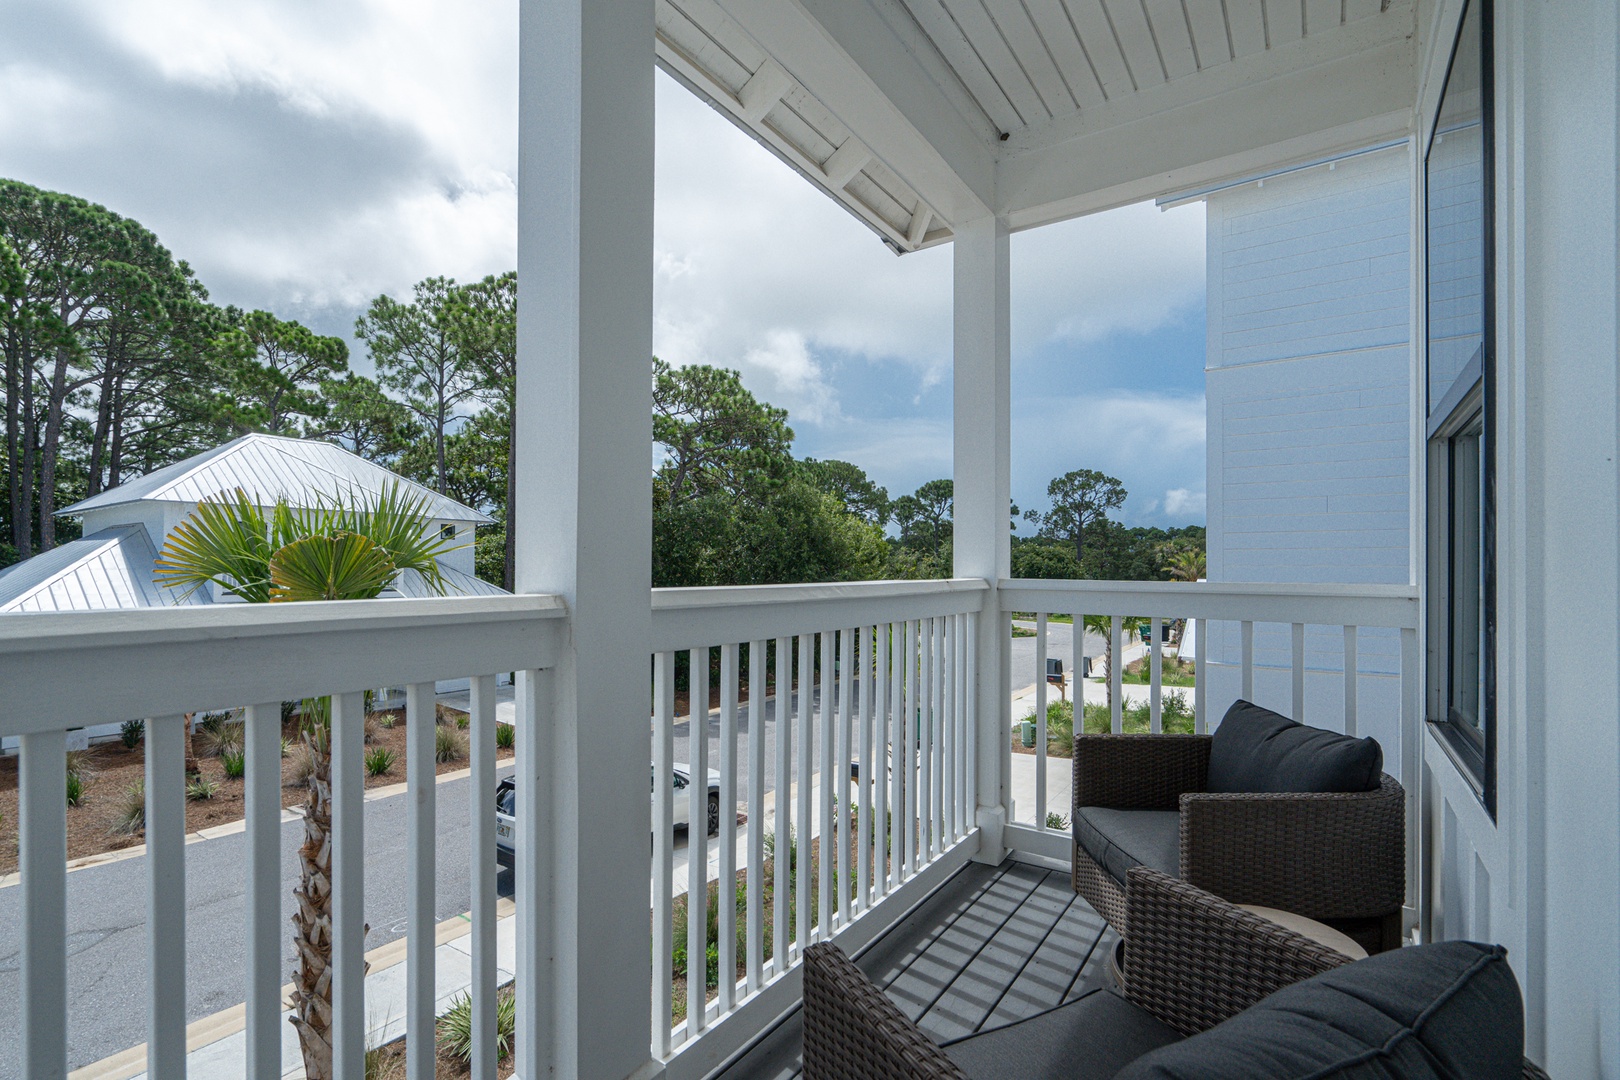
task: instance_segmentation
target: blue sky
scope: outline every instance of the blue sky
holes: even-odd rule
[[[195,268],[218,302],[266,308],[352,340],[353,318],[378,294],[401,295],[427,275],[474,279],[515,265],[516,0],[461,6],[442,0],[245,0],[223,8],[209,0],[13,0],[0,7],[0,175],[87,197],[141,221]],[[654,348],[666,361],[734,366],[757,395],[790,410],[799,453],[852,460],[897,495],[950,471],[950,248],[894,257],[872,232],[672,81],[659,76]],[[1020,506],[1041,506],[1049,477],[1076,467],[1098,467],[1122,478],[1131,493],[1123,517],[1134,524],[1179,524],[1203,521],[1203,209],[1195,205],[1166,213],[1134,206],[1013,237],[1014,495]]]

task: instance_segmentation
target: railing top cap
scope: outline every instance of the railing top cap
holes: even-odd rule
[[[938,595],[948,593],[973,593],[987,591],[990,583],[980,578],[954,578],[950,579],[875,581],[778,585],[658,588],[652,590],[652,606],[655,611],[665,610],[753,605],[789,604],[844,600],[868,600],[877,598]]]

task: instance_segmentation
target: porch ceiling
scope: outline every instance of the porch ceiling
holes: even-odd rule
[[[1023,228],[1406,134],[1416,97],[1416,42],[1422,0],[656,0],[659,63],[863,220],[901,253],[949,240],[956,224],[994,213]]]

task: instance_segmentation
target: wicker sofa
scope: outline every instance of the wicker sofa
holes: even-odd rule
[[[1076,735],[1073,759],[1074,888],[1123,936],[1130,938],[1124,880],[1131,866],[1144,865],[1175,876],[1234,903],[1260,905],[1302,914],[1344,932],[1372,954],[1399,946],[1406,880],[1405,794],[1399,782],[1381,771],[1382,754],[1376,743],[1309,728],[1241,700],[1229,712],[1215,735]],[[1227,781],[1211,791],[1212,762]],[[1327,786],[1360,790],[1310,790],[1325,778]]]
[[[1523,1012],[1518,987],[1501,949],[1457,941],[1401,950],[1357,962],[1165,874],[1139,867],[1128,873],[1132,947],[1126,954],[1126,992],[1098,990],[1019,1022],[941,1045],[934,1043],[832,943],[813,944],[804,953],[804,1080],[1131,1080],[1371,1077],[1435,1080],[1514,1080],[1546,1076],[1523,1059]]]

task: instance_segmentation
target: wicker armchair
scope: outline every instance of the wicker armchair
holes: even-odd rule
[[[1232,903],[1262,905],[1294,912],[1337,928],[1374,953],[1399,946],[1405,889],[1405,795],[1400,783],[1385,773],[1375,791],[1340,793],[1217,794],[1205,791],[1211,747],[1210,735],[1077,735],[1073,757],[1074,887],[1119,933],[1130,938],[1125,890],[1116,875],[1089,855],[1078,838],[1082,808],[1179,811],[1179,877]]]
[[[1129,913],[1134,935],[1126,955],[1127,1001],[1102,989],[1007,1027],[936,1045],[833,943],[812,944],[804,953],[804,1080],[1042,1080],[1046,1077],[1111,1077],[1142,1054],[1204,1032],[1252,1007],[1277,990],[1351,962],[1345,956],[1172,877],[1141,867],[1129,871]],[[1469,1007],[1509,1012],[1500,993],[1495,998],[1472,996]],[[1055,1042],[1063,1048],[1038,1060],[1019,1048]],[[1546,1080],[1546,1074],[1525,1060],[1523,1080]],[[1145,1024],[1153,1038],[1139,1036]]]

